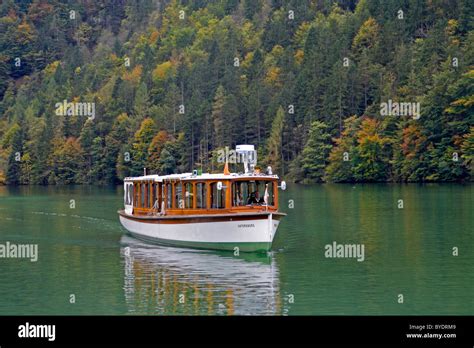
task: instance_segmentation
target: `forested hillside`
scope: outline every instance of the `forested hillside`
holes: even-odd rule
[[[470,0],[378,0],[213,0],[209,1],[127,0],[104,1],[3,0],[0,5],[0,182],[10,184],[118,183],[125,176],[141,174],[145,166],[152,173],[180,172],[201,168],[205,171],[222,170],[216,158],[218,149],[252,143],[258,148],[259,164],[264,168],[268,165],[287,179],[306,182],[427,181],[469,181],[474,174],[474,2]],[[59,113],[58,104],[89,103],[91,114]],[[381,111],[386,104],[408,103],[414,108],[404,113],[397,108]]]

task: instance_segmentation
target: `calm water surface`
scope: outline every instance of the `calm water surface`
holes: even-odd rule
[[[280,196],[281,209],[289,214],[281,224],[271,253],[264,255],[249,253],[234,257],[232,253],[172,248],[149,245],[126,236],[115,211],[122,206],[123,191],[121,187],[0,187],[0,243],[38,243],[39,258],[36,263],[26,259],[0,259],[0,315],[47,314],[137,314],[219,315],[242,314],[282,315],[474,314],[474,209],[472,185],[291,185]],[[362,243],[365,247],[365,261],[359,262],[355,259],[333,259],[324,257],[325,245],[333,243]],[[397,303],[399,293],[404,295],[404,304]],[[404,209],[398,209],[398,199],[403,199]],[[459,256],[453,256],[453,247],[459,247]],[[70,294],[75,296],[75,304],[70,303]],[[76,208],[70,209],[72,199]]]

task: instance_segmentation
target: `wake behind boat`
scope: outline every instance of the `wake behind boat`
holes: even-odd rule
[[[278,211],[278,176],[272,174],[270,167],[265,174],[256,169],[256,153],[252,145],[238,145],[236,150],[243,162],[245,171],[241,173],[229,173],[227,163],[223,173],[216,174],[200,173],[196,170],[191,173],[164,175],[148,175],[124,178],[124,197],[125,209],[119,211],[120,221],[130,234],[141,240],[167,245],[210,249],[248,251],[266,251],[270,249],[282,217],[287,215]],[[287,185],[282,181],[280,188],[285,189]]]

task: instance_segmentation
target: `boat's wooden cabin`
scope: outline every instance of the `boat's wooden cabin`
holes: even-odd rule
[[[192,175],[181,174],[177,175],[162,176],[152,175],[134,178],[126,178],[124,183],[125,191],[125,209],[128,214],[139,215],[181,215],[216,214],[240,212],[278,211],[278,177],[273,175],[263,175],[259,176],[249,175],[222,175],[218,174]]]

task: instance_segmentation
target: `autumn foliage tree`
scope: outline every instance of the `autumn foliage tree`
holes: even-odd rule
[[[0,5],[0,176],[0,182],[14,184],[82,183],[117,184],[126,176],[142,174],[144,166],[152,172],[165,173],[201,168],[205,171],[222,170],[212,162],[217,149],[238,144],[254,144],[259,151],[259,166],[272,166],[275,172],[297,181],[363,182],[368,181],[472,181],[472,156],[474,31],[471,24],[474,11],[471,1],[410,1],[400,2],[371,0],[351,1],[162,1],[158,7],[151,1],[86,2],[75,7],[76,19],[69,19],[70,2],[36,1],[3,1]],[[95,116],[92,120],[83,115],[57,115],[55,104],[64,102],[94,102]],[[388,100],[420,104],[420,115],[380,115],[380,105]]]

